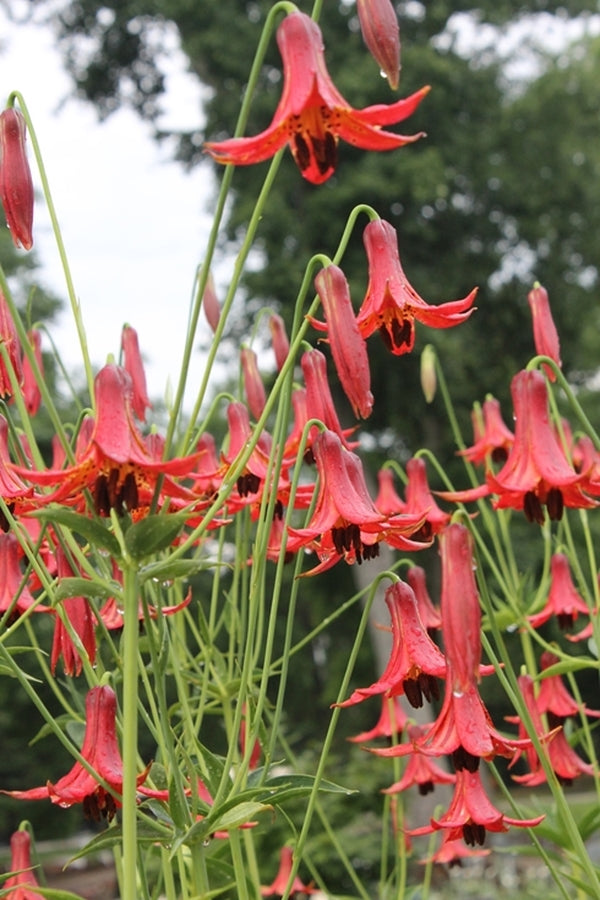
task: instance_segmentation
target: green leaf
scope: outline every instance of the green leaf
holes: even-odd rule
[[[112,586],[103,581],[99,581],[78,577],[70,577],[66,578],[62,578],[55,588],[53,599],[58,602],[74,597],[82,596],[91,599],[95,599],[100,598],[105,600],[120,594],[120,589],[116,584]]]
[[[185,514],[157,514],[150,515],[130,526],[125,535],[125,543],[128,551],[134,559],[140,560],[170,546],[181,531],[187,518]]]
[[[211,795],[214,795],[218,790],[224,771],[224,759],[214,754],[198,741],[201,755],[199,763],[202,770],[201,775]]]
[[[36,511],[31,514],[54,525],[58,524],[82,536],[92,546],[106,550],[112,556],[118,559],[121,555],[121,549],[116,538],[100,520],[90,518],[61,507],[52,507]]]
[[[299,774],[276,776],[267,780],[261,785],[265,792],[262,798],[272,804],[278,805],[292,799],[309,795],[314,790],[315,780],[314,776]],[[337,793],[348,795],[358,793],[358,791],[346,788],[329,781],[321,780],[318,787],[318,792]]]
[[[150,579],[162,582],[172,581],[178,578],[188,578],[196,574],[206,567],[206,564],[198,560],[182,559],[166,559],[141,568],[139,572],[141,583]]]
[[[253,819],[257,814],[274,809],[272,806],[255,801],[246,801],[236,802],[240,798],[236,798],[235,804],[221,814],[213,812],[203,820],[197,822],[183,835],[173,843],[172,851],[173,855],[181,844],[193,844],[204,840],[216,831],[227,830],[240,827]],[[227,807],[227,803],[220,808]]]
[[[122,830],[120,824],[114,825],[113,825],[93,838],[82,848],[74,855],[70,859],[66,865],[70,865],[73,862],[94,853],[109,849],[121,844],[122,840]],[[165,840],[165,835],[163,830],[154,828],[148,820],[142,822],[138,822],[137,831],[137,838],[138,842],[146,844],[151,844],[156,842],[160,843]]]

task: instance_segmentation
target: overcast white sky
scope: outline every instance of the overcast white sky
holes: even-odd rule
[[[71,88],[48,28],[10,23],[0,5],[0,104],[13,89],[21,91],[32,115],[43,154],[86,327],[93,362],[101,366],[109,353],[118,354],[121,326],[126,320],[137,329],[146,362],[150,396],[163,397],[168,377],[176,384],[195,269],[203,254],[210,221],[206,214],[209,170],[201,166],[189,175],[169,159],[169,148],[156,145],[148,130],[132,112],[122,111],[100,124],[91,106],[72,100],[62,105]],[[198,125],[200,112],[198,86],[194,78],[186,75],[183,56],[174,51],[167,122],[192,127]],[[46,209],[37,205],[34,226],[34,245],[42,264],[41,281],[63,298],[67,295]],[[80,360],[76,335],[67,307],[55,336],[70,368]],[[201,374],[202,356],[196,352],[193,371]]]

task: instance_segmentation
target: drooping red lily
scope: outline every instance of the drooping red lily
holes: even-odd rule
[[[315,286],[323,307],[326,321],[325,325],[311,318],[314,327],[326,330],[336,370],[343,389],[352,407],[356,417],[368,418],[373,408],[373,396],[370,390],[370,372],[366,344],[357,326],[350,297],[349,286],[341,269],[333,264],[321,269],[315,279]]]
[[[0,533],[0,617],[10,610],[11,618],[18,617],[32,607],[34,612],[49,612],[49,607],[39,604],[31,593],[21,570],[20,563],[22,553],[18,539],[11,531],[7,533]]]
[[[406,473],[408,480],[405,490],[406,504],[403,510],[405,514],[418,514],[424,516],[425,522],[423,528],[423,537],[429,537],[444,530],[452,516],[439,507],[431,492],[428,481],[426,463],[421,457],[413,457],[406,463]]]
[[[340,423],[332,396],[327,373],[327,359],[322,352],[314,348],[303,353],[300,361],[306,387],[306,418],[297,422],[299,432],[309,418],[314,418],[322,422],[327,429],[337,434],[346,449],[352,449],[358,445],[354,442],[346,440],[355,429],[343,429]],[[317,434],[317,428],[311,430],[311,440]]]
[[[432,833],[433,831],[442,830],[446,832],[448,840],[463,839],[468,846],[483,845],[487,832],[506,832],[510,826],[523,827],[535,827],[544,819],[543,815],[528,819],[519,819],[505,815],[492,804],[485,791],[479,770],[473,772],[462,769],[457,771],[453,798],[447,811],[438,819],[432,817],[430,825],[411,830],[410,834],[414,836]]]
[[[82,802],[85,815],[97,821],[104,817],[109,822],[119,807],[123,789],[123,766],[116,735],[116,720],[117,700],[113,689],[104,684],[91,689],[86,696],[86,724],[81,754],[96,775],[89,771],[77,760],[70,771],[55,783],[48,781],[44,786],[22,791],[0,791],[5,794],[19,800],[40,800],[49,799],[52,803],[66,808]],[[142,787],[150,769],[150,765],[136,778],[139,792],[151,797],[168,798],[168,793]]]
[[[21,347],[14,322],[7,301],[0,288],[0,340],[4,345],[8,358],[6,363],[3,355],[0,359],[0,397],[12,397],[14,390],[7,364],[12,368],[12,374],[20,386],[23,380],[22,359]]]
[[[564,630],[573,626],[580,613],[589,618],[590,610],[573,583],[568,559],[563,553],[554,553],[550,565],[551,580],[549,593],[544,607],[539,613],[526,617],[533,628],[537,628],[549,620],[552,616],[556,616],[560,628]]]
[[[546,356],[553,360],[559,367],[561,366],[559,336],[552,315],[547,291],[537,282],[527,296],[532,316],[533,329],[535,349],[537,354]],[[544,370],[551,381],[555,381],[555,373],[548,365],[544,365]]]
[[[406,504],[396,491],[394,479],[394,474],[391,468],[387,467],[383,467],[377,472],[378,486],[378,493],[375,500],[375,504],[382,514],[388,516],[394,515],[406,511]]]
[[[83,596],[76,596],[65,599],[61,605],[64,614],[78,638],[91,665],[95,663],[96,651],[95,618],[88,600]],[[64,673],[69,676],[81,674],[83,662],[81,654],[61,616],[57,613],[50,659],[51,670],[54,675],[59,658],[62,658]],[[63,549],[59,546],[55,554],[57,562],[57,573],[59,578],[69,578],[76,574],[67,559]]]
[[[428,700],[439,698],[438,679],[446,677],[446,659],[427,633],[420,618],[414,593],[409,584],[399,581],[394,583],[385,591],[385,601],[390,613],[392,628],[392,649],[386,669],[378,680],[368,687],[355,689],[349,698],[338,705],[342,707],[351,706],[377,694],[392,696],[404,694],[411,705],[416,708],[423,706],[423,696]]]
[[[454,784],[456,780],[455,775],[434,762],[431,758],[417,752],[411,755],[406,766],[401,779],[382,791],[385,794],[399,793],[411,787],[416,786],[420,795],[424,796],[433,791],[436,784]],[[425,728],[415,724],[408,727],[408,734],[411,741],[417,743],[424,734]]]
[[[462,838],[454,839],[450,839],[447,832],[442,832],[442,839],[439,848],[429,857],[419,861],[425,865],[433,863],[445,864],[450,867],[462,865],[462,859],[466,858],[481,857],[489,855],[492,851],[488,848],[482,848],[476,849],[465,844]]]
[[[577,702],[565,685],[560,674],[542,676],[540,681],[539,692],[536,699],[537,707],[541,713],[547,715],[551,727],[567,718],[583,714],[596,718],[600,718],[600,711],[591,709]],[[540,657],[540,667],[542,674],[560,661],[560,657],[548,650],[544,650]]]
[[[281,848],[279,868],[276,877],[270,885],[261,887],[261,896],[267,897],[274,896],[283,897],[286,892],[287,885],[291,874],[293,861],[293,855],[292,848],[287,845]],[[316,888],[304,884],[298,876],[296,876],[291,887],[290,896],[297,893],[306,894],[311,894],[316,892]]]
[[[313,443],[313,451],[319,476],[319,493],[312,519],[305,528],[289,528],[286,552],[295,552],[304,547],[314,549],[322,563],[310,572],[315,573],[330,567],[343,557],[349,563],[358,562],[376,557],[379,551],[378,545],[381,540],[389,541],[392,535],[396,547],[402,544],[404,549],[421,549],[426,543],[412,540],[410,536],[421,527],[423,519],[419,516],[400,515],[390,518],[383,516],[375,506],[369,494],[361,461],[353,452],[345,450],[339,437],[333,432],[326,430],[317,435]]]
[[[41,393],[39,385],[34,374],[32,366],[27,356],[23,354],[22,364],[23,380],[23,385],[22,389],[24,402],[29,415],[34,416],[38,412],[41,401]],[[43,360],[41,346],[41,332],[34,328],[29,331],[27,336],[32,348],[37,365],[43,378]]]
[[[518,681],[521,694],[536,732],[541,738],[545,738],[543,745],[550,765],[560,782],[565,785],[570,785],[574,779],[582,775],[594,775],[594,767],[581,758],[567,740],[562,723],[549,734],[543,724],[532,677],[526,674],[519,676]],[[530,746],[525,752],[530,771],[523,775],[512,775],[514,781],[531,787],[545,783],[547,779],[546,774],[534,747]],[[520,734],[525,734],[524,726],[518,717],[507,717],[509,721],[518,722]],[[510,765],[515,763],[519,756],[518,754]]]
[[[11,857],[10,870],[18,873],[6,879],[2,885],[2,889],[9,892],[3,895],[5,900],[44,900],[41,894],[30,888],[39,887],[39,883],[34,874],[30,846],[31,842],[29,833],[24,830],[18,830],[12,834],[10,841]]]
[[[511,508],[523,510],[527,519],[543,524],[545,515],[542,507],[546,506],[550,519],[556,520],[561,519],[564,507],[589,508],[597,504],[584,493],[585,482],[582,475],[577,473],[569,462],[552,426],[548,409],[548,388],[543,374],[536,370],[523,370],[513,377],[511,388],[515,420],[515,439],[506,463],[496,475],[488,471],[486,478],[488,489],[499,497],[493,505],[497,508]]]
[[[442,579],[441,602],[442,630],[447,669],[443,704],[435,721],[416,741],[371,751],[377,755],[388,757],[403,756],[416,752],[431,756],[451,755],[456,769],[476,770],[481,759],[491,759],[497,755],[513,757],[517,751],[530,745],[530,741],[504,737],[495,727],[479,692],[478,685],[482,671],[481,662],[481,610],[474,576],[473,543],[469,530],[463,525],[453,522],[439,537],[442,562]]]
[[[479,410],[473,413],[472,418],[475,443],[457,454],[476,464],[487,464],[490,460],[495,463],[504,463],[514,442],[514,435],[503,422],[499,401],[490,395],[485,400],[481,411],[483,422],[481,427]]]
[[[304,178],[315,184],[324,183],[333,173],[337,164],[337,146],[340,138],[364,150],[390,150],[414,141],[423,136],[423,132],[408,136],[385,131],[381,127],[401,122],[412,114],[430,89],[425,87],[408,97],[390,105],[380,104],[358,110],[352,108],[335,87],[326,68],[322,35],[318,25],[306,14],[294,11],[285,17],[277,31],[277,41],[283,62],[283,92],[270,126],[263,132],[253,137],[234,138],[220,142],[209,142],[204,147],[218,162],[245,165],[261,162],[270,158],[288,143],[294,158]]]
[[[369,280],[366,294],[357,316],[357,323],[364,339],[378,330],[386,346],[393,354],[400,355],[412,351],[415,339],[415,320],[433,328],[448,328],[459,324],[469,317],[474,310],[473,303],[477,289],[472,290],[464,299],[433,306],[425,302],[408,282],[400,261],[396,229],[386,221],[379,219],[369,222],[364,231],[363,238],[369,264]]]
[[[412,566],[407,571],[407,580],[414,592],[420,617],[428,633],[431,634],[441,628],[441,616],[439,611],[434,605],[428,591],[426,581],[426,574],[424,569],[418,566]]]
[[[0,414],[0,495],[11,513],[17,517],[21,511],[31,508],[30,500],[35,490],[26,483],[16,471],[10,457],[8,442],[8,423],[5,417]],[[0,510],[0,527],[1,531],[7,531],[9,527],[6,516]]]
[[[405,729],[408,721],[408,717],[401,703],[399,696],[389,697],[385,695],[381,695],[381,712],[379,718],[373,728],[348,738],[349,741],[356,743],[361,743],[370,741],[378,737],[382,737],[389,738],[393,736],[398,737]]]
[[[9,107],[0,112],[0,197],[9,229],[15,246],[30,250],[33,244],[32,232],[34,205],[34,188],[26,151],[26,124],[22,113],[13,107]]]
[[[91,490],[96,511],[99,515],[107,516],[113,508],[118,514],[150,506],[160,475],[162,495],[190,501],[196,499],[191,492],[174,481],[170,475],[189,475],[196,463],[198,454],[166,461],[158,460],[140,433],[133,419],[133,388],[131,378],[125,369],[112,363],[101,368],[95,379],[96,415],[87,446],[78,452],[76,463],[63,469],[52,469],[41,471],[14,467],[20,475],[35,484],[47,486],[58,485],[53,492],[37,499],[44,503],[57,502],[73,505],[84,505],[84,490]]]

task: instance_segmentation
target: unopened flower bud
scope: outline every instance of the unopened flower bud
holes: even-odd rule
[[[436,360],[434,348],[430,345],[426,345],[421,355],[420,364],[420,373],[421,385],[425,399],[428,404],[432,403],[436,393],[437,385]]]
[[[289,342],[286,331],[285,324],[281,316],[277,314],[272,314],[269,319],[269,326],[272,338],[272,345],[278,371],[281,371],[289,352]]]
[[[220,306],[216,292],[213,277],[211,272],[209,272],[202,298],[202,302],[206,318],[209,325],[213,332],[216,332],[220,318]]]
[[[371,54],[380,67],[393,90],[397,89],[399,83],[400,63],[400,37],[398,20],[391,0],[357,0],[356,5],[363,38]]]
[[[28,162],[25,145],[26,137],[26,124],[22,112],[10,106],[0,113],[0,197],[9,229],[16,246],[29,250],[33,244],[32,230],[33,220],[34,190],[31,173]]]
[[[256,353],[251,349],[246,347],[242,347],[241,352],[241,362],[244,381],[244,385],[248,406],[252,415],[255,419],[259,419],[264,409],[266,401],[266,395],[264,386],[258,368]]]
[[[145,409],[151,409],[152,405],[148,396],[144,366],[139,346],[138,335],[134,328],[127,324],[122,329],[121,345],[123,352],[123,366],[129,374],[132,380],[133,386],[132,406],[135,414],[140,421],[145,422]]]
[[[325,315],[325,326],[311,318],[312,325],[322,330],[326,330],[336,371],[343,389],[352,406],[355,416],[366,419],[371,413],[374,401],[370,388],[370,372],[366,344],[359,331],[352,306],[348,283],[342,270],[335,265],[330,265],[320,270],[314,281]]]
[[[547,291],[537,281],[528,295],[528,302],[532,313],[534,341],[537,354],[547,356],[552,359],[560,368],[561,364],[559,339],[556,327],[553,320]],[[549,366],[543,366],[550,381],[555,381],[555,374]]]

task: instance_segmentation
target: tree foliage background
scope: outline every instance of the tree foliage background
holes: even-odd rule
[[[318,189],[304,181],[287,153],[258,233],[261,264],[247,274],[244,286],[246,320],[238,323],[240,336],[259,307],[271,303],[288,318],[306,260],[315,252],[334,253],[347,216],[357,203],[368,202],[397,228],[405,272],[417,291],[431,304],[458,298],[478,284],[477,312],[461,327],[443,332],[419,329],[415,354],[396,360],[383,349],[372,356],[373,417],[366,423],[374,466],[384,455],[404,461],[423,444],[433,448],[446,465],[455,454],[439,398],[427,407],[419,386],[419,350],[429,341],[438,349],[465,436],[470,439],[469,411],[489,391],[500,399],[506,420],[510,421],[509,381],[534,353],[526,295],[536,279],[548,289],[561,341],[564,370],[591,402],[591,415],[599,411],[591,392],[599,360],[598,237],[600,230],[600,152],[597,85],[600,81],[600,40],[592,30],[554,55],[537,46],[531,35],[541,34],[551,17],[566,33],[571,18],[589,22],[598,11],[597,0],[571,0],[567,10],[559,0],[484,0],[476,4],[467,0],[408,0],[396,3],[403,45],[401,94],[405,96],[428,82],[433,90],[402,131],[426,130],[427,139],[389,154],[367,154],[343,145],[338,172]],[[222,172],[202,152],[202,142],[232,135],[251,61],[271,0],[76,0],[28,0],[32,20],[54,30],[77,94],[93,103],[102,119],[127,104],[154,126],[157,140],[170,140],[182,165],[210,167],[217,179]],[[321,18],[329,70],[343,95],[356,107],[395,99],[362,43],[353,2],[325,0]],[[175,27],[192,71],[206,87],[202,132],[166,133],[161,127],[167,36]],[[261,165],[237,172],[221,252],[232,252],[239,242],[267,168]],[[254,134],[268,125],[281,90],[280,58],[273,39],[266,58],[246,133]],[[306,713],[306,696],[322,694],[337,666],[334,648],[313,648],[291,715]],[[310,607],[303,610],[298,628],[310,631],[325,606],[352,593],[351,575],[344,570],[315,591]],[[342,263],[358,307],[366,285],[366,267],[359,226]],[[296,730],[310,744],[311,715],[295,721]],[[355,631],[352,616],[340,627],[339,640]],[[22,14],[23,4],[7,0],[8,7]],[[373,723],[354,720],[353,733]],[[528,65],[517,74],[513,64],[526,58]],[[301,0],[298,7],[310,13],[312,4]]]

